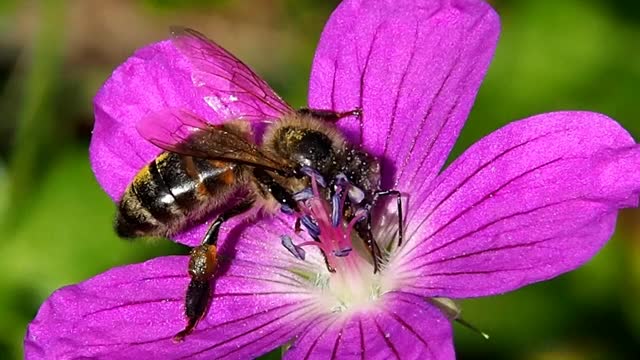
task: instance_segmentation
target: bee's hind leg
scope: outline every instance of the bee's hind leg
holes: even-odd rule
[[[398,226],[398,247],[402,246],[404,235],[402,203],[402,194],[397,190],[388,190],[380,191],[381,190],[374,192],[374,198],[372,202],[364,206],[368,216],[355,224],[355,229],[359,236],[365,243],[373,259],[374,273],[377,273],[380,269],[380,262],[382,255],[380,248],[373,236],[372,229],[372,217],[371,213],[380,197],[385,196],[396,196]]]
[[[372,222],[371,215],[369,212],[366,217],[360,221],[355,224],[355,229],[359,237],[364,241],[367,248],[372,258],[374,270],[374,273],[378,273],[380,269],[381,250],[380,249],[372,234]]]
[[[225,211],[216,218],[209,228],[200,246],[193,248],[190,254],[190,258],[188,271],[191,279],[186,292],[185,303],[185,314],[187,318],[187,324],[185,328],[174,336],[174,341],[181,341],[194,329],[198,322],[204,315],[208,307],[211,296],[211,288],[210,281],[217,267],[217,242],[220,228],[223,223],[233,217],[241,214],[251,209],[255,201],[253,196],[244,200],[233,207]]]

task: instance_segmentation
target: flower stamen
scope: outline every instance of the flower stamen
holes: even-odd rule
[[[301,172],[306,175],[310,177],[311,179],[316,181],[321,186],[326,188],[326,184],[325,180],[321,174],[319,172],[312,168],[307,166],[303,166],[301,169]]]
[[[293,194],[293,199],[298,202],[308,200],[313,197],[314,197],[313,190],[309,187],[306,188]]]
[[[307,230],[307,231],[311,237],[315,239],[319,237],[321,233],[321,231],[317,223],[312,219],[310,215],[306,214],[300,217],[300,222]]]
[[[305,260],[306,254],[305,250],[301,248],[301,246],[294,244],[291,238],[292,237],[290,237],[286,235],[282,235],[281,238],[281,244],[295,257],[300,260]]]
[[[352,250],[352,248],[348,247],[350,248],[346,248],[334,250],[333,251],[334,256],[339,257],[344,257],[348,255]]]
[[[346,175],[341,173],[336,176],[331,182],[334,193],[329,197],[325,179],[313,169],[304,166],[302,171],[310,177],[310,186],[294,194],[294,198],[297,202],[299,211],[296,218],[295,231],[299,232],[304,228],[313,240],[298,244],[293,244],[291,238],[283,236],[282,245],[298,259],[304,260],[302,246],[317,246],[324,258],[327,268],[330,272],[344,272],[341,276],[366,272],[371,265],[359,251],[353,252],[352,236],[355,232],[355,225],[367,218],[368,207],[356,206],[362,202],[365,195],[362,190],[350,183]],[[351,207],[345,211],[346,205]]]
[[[344,192],[348,187],[349,183],[345,175],[341,173],[336,177],[335,186],[334,184],[335,192],[332,198],[332,211],[331,215],[333,228],[338,226],[342,219],[343,211],[346,198],[347,197],[343,196]]]

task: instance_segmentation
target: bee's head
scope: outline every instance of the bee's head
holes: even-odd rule
[[[366,192],[370,192],[380,188],[381,175],[380,172],[380,164],[377,158],[363,151],[350,148],[345,151],[344,158],[338,171],[346,175],[350,182]]]
[[[277,155],[293,162],[301,166],[312,168],[322,175],[330,175],[336,163],[336,151],[334,148],[334,142],[331,137],[321,131],[314,129],[290,126],[285,126],[278,130],[273,139],[273,149]]]

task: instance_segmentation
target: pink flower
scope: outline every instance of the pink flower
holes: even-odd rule
[[[252,358],[290,342],[285,358],[351,358],[454,359],[450,319],[433,304],[433,298],[459,299],[499,294],[570,271],[590,259],[612,235],[618,209],[637,206],[640,187],[640,147],[620,125],[604,115],[586,112],[558,112],[539,115],[509,124],[477,142],[441,173],[442,167],[464,123],[491,58],[499,33],[498,15],[480,0],[368,0],[345,0],[333,14],[322,35],[314,61],[308,100],[311,108],[343,110],[363,108],[363,116],[343,119],[337,125],[349,140],[382,160],[383,189],[395,188],[405,194],[405,242],[398,248],[395,204],[374,214],[374,236],[387,251],[381,272],[374,274],[370,263],[355,251],[343,258],[354,266],[330,274],[316,248],[308,248],[306,260],[295,259],[280,243],[280,235],[289,234],[297,244],[309,239],[292,231],[292,216],[283,214],[239,226],[231,221],[221,234],[221,255],[231,259],[214,281],[214,298],[207,315],[183,343],[174,343],[171,338],[184,327],[183,302],[188,281],[187,256],[162,257],[144,263],[115,268],[82,283],[59,289],[44,303],[28,330],[25,342],[26,358]],[[95,98],[96,121],[90,151],[95,176],[108,194],[117,201],[135,174],[161,151],[138,135],[135,124],[150,113],[180,107],[214,123],[252,112],[236,99],[207,95],[208,84],[223,89],[225,80],[194,76],[194,65],[167,40],[139,50],[116,70]],[[200,242],[206,228],[204,223],[176,236],[176,241],[193,246]],[[201,61],[221,61],[206,57]]]

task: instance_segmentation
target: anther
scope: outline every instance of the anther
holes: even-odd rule
[[[307,230],[309,234],[312,238],[318,238],[320,234],[320,229],[317,223],[308,215],[303,215],[300,219],[301,223]]]
[[[282,235],[281,238],[281,244],[295,257],[300,260],[304,260],[306,255],[306,252],[299,246],[295,245],[290,237],[286,235]]]
[[[354,186],[350,186],[348,191],[348,195],[350,200],[353,204],[359,204],[364,200],[365,194],[360,188]]]
[[[347,176],[343,173],[338,173],[335,178],[336,182],[336,186],[343,187],[344,187],[349,184],[349,182]]]
[[[358,219],[356,220],[359,221],[366,219],[368,214],[370,210],[367,208],[364,209],[362,208],[356,211],[354,215],[354,219]]]
[[[339,224],[343,213],[342,191],[340,191],[335,193],[332,197],[332,211],[331,215],[332,223],[333,227],[338,227]]]
[[[333,252],[334,256],[339,257],[344,257],[348,255],[352,250],[352,248],[345,248],[341,249],[333,250]]]
[[[288,215],[290,215],[294,213],[294,210],[292,208],[285,204],[281,204],[280,209],[282,212]]]
[[[293,194],[293,199],[296,201],[304,201],[310,199],[314,197],[313,190],[309,187]]]
[[[317,183],[322,187],[326,188],[326,184],[325,180],[319,172],[312,168],[307,166],[303,166],[301,169],[301,172],[310,177],[314,178]]]
[[[349,183],[347,178],[344,174],[340,173],[335,177],[334,194],[331,199],[332,203],[332,210],[331,215],[332,223],[333,227],[338,227],[340,223],[343,214],[344,198],[343,194],[345,189],[349,187]]]

